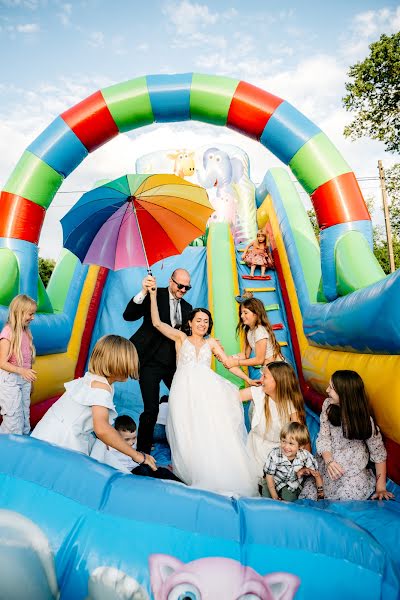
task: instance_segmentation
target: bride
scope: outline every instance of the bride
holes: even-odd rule
[[[175,329],[160,320],[156,298],[156,289],[149,289],[151,304],[151,315],[153,326],[163,334],[175,342],[177,354],[177,369],[172,382],[169,398],[169,409],[166,431],[171,450],[174,473],[190,486],[209,490],[223,494],[254,496],[258,495],[257,476],[251,459],[246,448],[247,434],[244,423],[243,410],[236,387],[211,369],[212,353],[219,359],[226,357],[223,350],[215,339],[207,338],[212,328],[212,319],[209,311],[202,308],[194,309],[188,319],[188,335],[182,331]],[[238,369],[243,379],[243,371]]]

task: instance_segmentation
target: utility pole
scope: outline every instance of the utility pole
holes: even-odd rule
[[[393,249],[392,236],[390,219],[388,207],[387,195],[385,181],[385,176],[383,167],[381,159],[378,162],[378,166],[380,181],[383,206],[385,221],[387,239],[388,249],[390,268],[392,274],[395,270],[394,254]]]

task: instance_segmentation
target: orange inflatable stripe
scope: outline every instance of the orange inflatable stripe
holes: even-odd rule
[[[354,173],[350,172],[338,176],[325,183],[315,190],[311,195],[314,206],[321,229],[327,228],[337,224],[348,222],[364,220],[370,220],[370,216]],[[351,197],[351,203],[348,201]]]
[[[45,217],[45,208],[23,197],[9,192],[3,191],[0,198],[0,237],[12,238],[24,240],[38,245],[42,225]]]

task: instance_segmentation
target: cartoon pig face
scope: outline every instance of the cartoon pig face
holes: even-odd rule
[[[173,557],[168,555],[156,554],[149,557],[151,585],[155,600],[289,600],[293,599],[300,582],[297,577],[288,573],[274,573],[262,576],[250,567],[245,567],[235,560],[219,557],[202,558],[185,564]]]

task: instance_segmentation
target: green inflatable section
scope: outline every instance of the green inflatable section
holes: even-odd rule
[[[54,313],[53,308],[49,298],[46,292],[46,289],[39,275],[38,282],[38,293],[37,297],[38,307],[38,312],[43,313]]]
[[[3,190],[23,197],[47,209],[63,181],[63,176],[58,173],[43,161],[30,152],[25,151],[6,183]]]
[[[238,305],[235,299],[235,285],[238,277],[235,260],[232,269],[231,250],[232,240],[229,225],[225,223],[212,223],[209,229],[207,243],[207,259],[209,267],[209,276],[208,285],[212,290],[213,304],[210,308],[214,321],[214,330],[213,334],[216,339],[222,340],[226,354],[230,355],[240,352],[240,341],[236,336],[235,332],[238,321]],[[242,385],[243,381],[230,373],[220,362],[216,361],[216,372],[237,385]]]
[[[0,271],[1,275],[0,298],[0,304],[3,305],[8,306],[13,298],[19,293],[19,265],[15,254],[11,249],[4,248],[0,250]]]
[[[112,116],[120,132],[124,132],[150,124],[154,122],[154,117],[147,85],[147,77],[142,77],[108,87],[101,90],[104,98]]]
[[[190,97],[190,107],[191,119],[197,120],[221,126],[226,125],[230,105],[235,91],[240,81],[238,80],[226,77],[209,75],[193,74]]]
[[[55,312],[63,312],[65,303],[69,290],[67,283],[71,282],[74,271],[79,261],[77,257],[67,250],[63,249],[58,260],[47,287],[47,293],[54,311]]]
[[[337,288],[339,295],[343,296],[359,289],[364,288],[383,279],[385,275],[379,263],[371,250],[366,238],[360,233],[356,231],[350,231],[340,237],[335,246],[335,260],[336,268]]]
[[[351,167],[347,163],[336,148],[325,134],[321,132],[317,134],[302,146],[289,162],[289,166],[295,176],[307,192],[311,194],[319,187],[333,178],[352,171]]]

